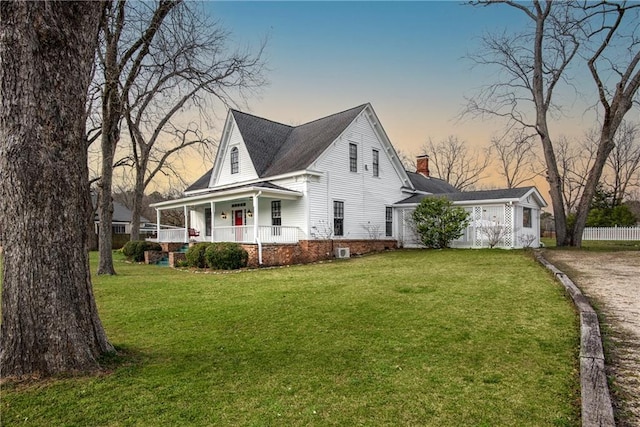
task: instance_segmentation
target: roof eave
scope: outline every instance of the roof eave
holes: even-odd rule
[[[301,192],[290,190],[284,190],[255,186],[244,187],[213,192],[209,192],[204,194],[151,204],[150,207],[160,210],[177,208],[188,205],[209,200],[213,202],[231,200],[242,197],[252,196],[256,194],[273,195],[284,198],[296,199],[304,196]]]

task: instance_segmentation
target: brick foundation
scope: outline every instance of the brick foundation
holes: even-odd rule
[[[168,262],[170,267],[175,268],[178,263],[186,260],[186,254],[182,252],[169,252],[168,257]]]
[[[265,244],[262,248],[262,266],[276,266],[309,263],[323,260],[334,259],[335,248],[349,248],[351,255],[360,255],[373,252],[378,252],[397,248],[397,241],[392,240],[304,240],[296,244]],[[259,267],[258,252],[258,246],[255,244],[240,244],[248,252],[249,256],[248,267]]]

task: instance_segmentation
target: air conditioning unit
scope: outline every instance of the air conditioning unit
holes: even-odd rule
[[[350,250],[347,246],[346,248],[336,248],[335,251],[335,257],[338,258],[349,258],[350,256]]]

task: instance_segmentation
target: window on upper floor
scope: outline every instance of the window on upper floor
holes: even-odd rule
[[[231,150],[230,154],[230,158],[231,174],[235,174],[239,172],[239,151],[237,147],[233,147]]]
[[[333,201],[334,218],[333,231],[334,236],[344,236],[344,202],[340,201]]]
[[[532,226],[532,209],[524,206],[523,211],[523,228],[531,228]]]
[[[373,176],[375,177],[379,177],[379,151],[373,148],[372,153],[372,160]]]
[[[349,143],[349,163],[350,171],[353,172],[357,172],[357,155],[358,157],[357,148],[357,144],[351,143]]]

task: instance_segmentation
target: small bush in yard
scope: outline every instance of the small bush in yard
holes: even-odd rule
[[[246,266],[248,261],[248,252],[236,243],[214,243],[206,249],[205,256],[206,262],[209,267],[213,269],[226,269],[224,270],[238,269]]]
[[[191,246],[190,246],[186,253],[186,258],[187,262],[190,267],[202,268],[206,268],[205,252],[208,247],[213,244],[209,242],[201,242]]]
[[[160,245],[156,242],[140,241],[129,241],[123,246],[122,251],[125,256],[130,260],[136,262],[140,262],[144,261],[144,251],[161,251],[162,249]]]

